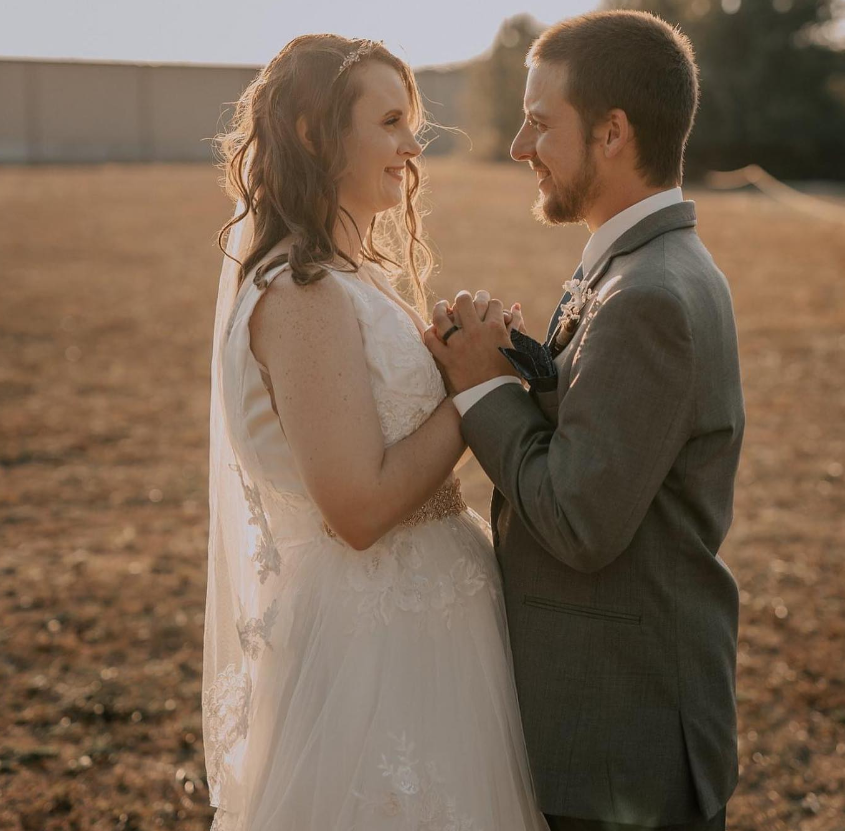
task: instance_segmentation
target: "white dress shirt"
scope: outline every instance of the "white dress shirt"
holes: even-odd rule
[[[584,279],[588,277],[591,271],[615,241],[631,228],[652,213],[683,201],[682,191],[680,186],[655,194],[640,201],[610,218],[592,234],[583,251],[582,260]],[[468,389],[454,396],[453,401],[461,416],[492,390],[506,383],[522,383],[518,377],[508,375],[496,377]]]

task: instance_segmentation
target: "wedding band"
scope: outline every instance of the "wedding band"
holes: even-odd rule
[[[450,329],[445,332],[441,338],[444,343],[444,345],[453,334],[461,329],[461,327],[457,325],[453,325]]]

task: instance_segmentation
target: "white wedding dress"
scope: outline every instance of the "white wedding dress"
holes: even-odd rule
[[[231,594],[240,652],[223,660],[202,697],[211,803],[218,808],[213,828],[242,831],[548,831],[546,821],[535,805],[515,690],[500,579],[487,524],[472,509],[417,525],[398,525],[368,550],[358,552],[330,533],[302,483],[274,407],[269,376],[250,350],[248,320],[263,290],[248,275],[237,295],[222,353],[222,393],[229,436],[251,515],[252,550],[245,560],[246,576]],[[446,395],[441,377],[410,316],[381,290],[349,273],[331,271],[350,294],[357,315],[386,446],[416,431]],[[264,276],[267,283],[287,269],[286,264]]]

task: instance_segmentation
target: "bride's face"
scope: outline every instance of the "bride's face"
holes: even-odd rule
[[[415,137],[414,126],[410,121],[410,101],[401,77],[396,70],[386,64],[374,61],[359,68],[357,81],[361,86],[361,94],[353,107],[351,129],[344,142],[348,167],[339,182],[339,203],[353,214],[375,214],[398,205],[403,201],[406,162],[421,153],[421,148]]]

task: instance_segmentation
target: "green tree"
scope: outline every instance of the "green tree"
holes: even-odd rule
[[[694,46],[701,72],[701,106],[687,152],[687,172],[694,176],[711,169],[732,169],[756,162],[780,178],[845,178],[845,52],[824,40],[824,28],[835,18],[837,0],[661,0],[608,0],[607,7],[643,9],[654,13],[686,32]]]
[[[527,71],[525,60],[531,44],[542,31],[542,26],[529,15],[523,14],[506,20],[502,25],[488,54],[472,64],[467,90],[468,98],[466,105],[471,118],[467,126],[473,145],[473,154],[487,160],[505,160],[509,158],[510,145],[523,120],[522,112],[524,88]]]

